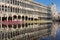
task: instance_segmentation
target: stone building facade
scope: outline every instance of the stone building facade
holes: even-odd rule
[[[39,37],[49,36],[51,34],[52,28],[52,17],[51,8],[42,4],[37,3],[32,1],[33,0],[0,0],[0,40],[32,40]]]

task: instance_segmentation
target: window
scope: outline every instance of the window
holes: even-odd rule
[[[2,5],[2,11],[4,11],[4,5]]]
[[[15,0],[15,4],[16,6],[18,2]]]
[[[22,20],[24,20],[24,16],[22,16]]]
[[[21,19],[21,16],[18,16],[18,19]]]
[[[7,20],[7,17],[2,17],[2,21]]]
[[[27,19],[30,20],[30,18]]]
[[[33,18],[30,19],[33,21]]]
[[[12,20],[12,16],[11,18],[9,15],[8,20]]]
[[[12,11],[15,12],[15,8],[13,6]]]
[[[12,0],[13,5],[15,2],[15,0]]]
[[[18,11],[18,9],[16,7],[15,10],[16,14]]]
[[[19,5],[19,1],[17,1],[17,5]]]
[[[0,12],[1,10],[1,4],[0,6]]]
[[[11,12],[11,9],[8,5],[8,12]]]
[[[7,11],[7,6],[5,6],[5,11]]]
[[[19,13],[22,13],[22,9],[19,9]]]
[[[21,2],[20,1],[20,6],[25,7],[27,5],[25,3]]]
[[[22,8],[22,13],[26,13],[27,12],[23,9]]]
[[[26,20],[29,18],[26,16],[25,19]]]
[[[17,8],[17,12],[19,13],[19,8]]]
[[[14,14],[13,19],[17,19],[17,16],[15,15]]]
[[[12,6],[11,8],[11,13],[12,11]]]
[[[12,4],[12,0],[7,0],[4,2]]]
[[[10,0],[11,5],[12,4],[12,0]]]

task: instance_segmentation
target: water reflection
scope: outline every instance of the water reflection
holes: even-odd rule
[[[57,30],[55,39],[54,39],[50,36],[45,38],[38,39],[40,40],[60,40],[60,28],[57,29]]]
[[[59,27],[57,31],[56,34],[57,32],[55,40],[60,40],[60,29]]]

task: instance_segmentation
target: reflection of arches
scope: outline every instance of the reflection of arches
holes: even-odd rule
[[[12,28],[12,25],[8,25],[9,28]]]
[[[17,19],[17,16],[15,15],[14,14],[13,19]]]
[[[2,28],[7,28],[7,26],[3,24],[2,23]]]
[[[30,25],[30,23],[27,24]]]
[[[22,27],[21,26],[21,24],[18,24],[18,28]]]
[[[24,28],[24,24],[22,24],[22,28]]]
[[[1,21],[1,16],[0,19]]]
[[[27,19],[30,20],[30,18]]]
[[[8,20],[12,20],[12,17],[10,16],[9,15]]]
[[[30,19],[33,21],[33,18]]]
[[[33,25],[33,23],[30,24]]]
[[[11,39],[13,36],[12,35],[12,31],[11,34]]]
[[[7,17],[2,17],[2,21],[7,20]]]
[[[21,19],[21,16],[18,15],[18,19]]]
[[[22,16],[22,20],[24,20],[24,16]]]
[[[26,20],[29,18],[26,16],[25,19]]]
[[[26,22],[25,26],[28,27],[28,24]]]
[[[33,19],[37,21],[38,19],[37,18]]]
[[[17,27],[17,25],[13,25],[13,28],[16,29]]]

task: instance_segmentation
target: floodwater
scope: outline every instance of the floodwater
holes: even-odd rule
[[[53,39],[52,37],[48,37],[40,40],[60,40],[60,28],[57,29],[57,30],[55,39]]]
[[[54,39],[51,37],[50,36],[45,38],[39,39],[40,40],[60,40],[60,28],[58,28],[56,32],[56,37]],[[59,27],[60,27],[60,26],[59,25]]]

